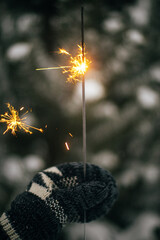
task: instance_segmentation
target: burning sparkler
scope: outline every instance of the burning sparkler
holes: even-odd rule
[[[7,128],[3,134],[4,134],[10,130],[13,135],[16,135],[16,132],[19,130],[25,130],[23,131],[30,134],[34,133],[29,129],[31,128],[37,130],[41,132],[43,132],[43,129],[34,127],[30,125],[26,124],[26,122],[25,122],[27,118],[26,114],[29,112],[27,110],[20,118],[19,112],[23,110],[25,108],[23,107],[19,109],[21,110],[17,111],[10,103],[7,103],[7,106],[9,110],[9,112],[5,112],[4,114],[1,114],[1,117],[0,122],[6,123],[7,124]]]
[[[78,81],[82,81],[82,112],[83,132],[83,152],[84,172],[84,180],[86,177],[86,115],[85,96],[85,74],[91,62],[90,60],[86,58],[85,48],[84,39],[84,9],[85,8],[81,7],[81,26],[82,42],[80,47],[78,44],[78,53],[76,56],[72,56],[69,52],[64,49],[58,49],[60,50],[56,52],[59,54],[63,54],[68,56],[70,61],[68,66],[51,67],[47,68],[39,68],[35,70],[53,70],[62,69],[62,73],[68,73],[67,82],[71,82],[73,83]],[[86,239],[86,235],[85,224],[84,225],[84,239]],[[86,211],[84,211],[84,224],[86,221]],[[68,148],[68,144],[66,141],[65,143],[66,149],[69,150]]]
[[[52,67],[46,68],[38,68],[35,70],[53,70],[62,69],[62,73],[68,73],[67,82],[71,82],[73,83],[79,81],[81,81],[81,77],[87,70],[91,61],[85,57],[83,60],[82,48],[79,44],[78,47],[78,54],[75,56],[73,56],[68,52],[64,49],[59,48],[59,51],[56,52],[59,54],[68,55],[69,57],[69,64],[71,65],[67,66]],[[85,55],[86,55],[85,51],[84,54]]]

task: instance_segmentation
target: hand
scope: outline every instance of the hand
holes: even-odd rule
[[[10,238],[7,239],[21,240],[42,240],[56,239],[57,236],[63,225],[68,222],[89,222],[107,213],[114,203],[117,198],[118,193],[116,185],[114,180],[110,173],[97,166],[90,164],[86,164],[86,176],[84,180],[84,172],[82,163],[69,163],[67,164],[62,164],[55,167],[52,167],[36,174],[35,176],[28,186],[25,192],[17,196],[11,205],[11,209],[2,215],[0,219],[1,226],[0,233],[2,232],[4,237],[8,236]],[[84,213],[85,211],[86,218],[84,218]]]

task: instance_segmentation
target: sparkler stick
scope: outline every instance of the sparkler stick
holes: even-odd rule
[[[85,96],[85,74],[83,71],[82,78],[82,113],[83,129],[83,152],[84,168],[84,179],[86,176],[86,113]],[[81,26],[82,42],[82,61],[84,65],[84,63],[84,34],[84,9],[85,8],[81,7]]]
[[[48,68],[38,68],[35,70],[52,70],[63,69],[62,73],[68,73],[67,81],[73,83],[82,80],[82,122],[83,148],[83,152],[84,172],[84,181],[86,177],[86,115],[85,96],[85,72],[87,71],[88,67],[91,62],[85,57],[85,53],[84,34],[84,9],[85,8],[81,7],[81,35],[82,39],[81,46],[77,46],[79,47],[79,54],[73,57],[69,52],[64,49],[58,49],[60,50],[56,53],[61,54],[68,55],[69,59],[70,59],[69,66],[50,67]],[[84,224],[84,240],[86,239],[86,230],[85,223]],[[87,222],[86,221],[86,213],[84,210],[84,222]],[[67,145],[65,142],[66,147],[67,149]]]
[[[82,77],[82,126],[83,142],[83,154],[84,170],[84,181],[86,177],[86,112],[85,95],[85,72],[83,72]],[[85,60],[84,52],[85,54],[84,43],[84,9],[85,8],[81,7],[81,27],[82,47],[82,62],[84,65],[84,58]],[[85,225],[86,219],[86,211],[84,211],[84,240],[86,240],[86,223]]]

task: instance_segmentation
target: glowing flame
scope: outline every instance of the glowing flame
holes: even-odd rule
[[[90,60],[85,57],[86,53],[84,53],[84,58],[83,60],[82,47],[78,45],[78,54],[75,56],[74,57],[68,52],[64,49],[58,49],[60,50],[56,52],[59,54],[69,55],[69,66],[50,67],[48,68],[39,68],[35,70],[50,70],[63,69],[62,73],[68,73],[67,81],[69,82],[73,82],[80,81],[80,77],[88,70],[89,65],[91,62]]]
[[[69,146],[67,142],[65,142],[65,146],[68,152],[70,150]]]
[[[16,135],[16,132],[19,130],[23,130],[27,133],[32,134],[33,132],[29,129],[31,128],[37,130],[41,132],[43,132],[43,129],[34,127],[25,123],[25,120],[28,118],[25,116],[28,112],[27,110],[20,118],[19,114],[19,110],[18,112],[10,103],[7,103],[7,106],[10,112],[6,112],[3,114],[1,114],[1,117],[0,122],[3,122],[7,124],[7,128],[3,134],[4,134],[10,130],[13,135]],[[21,111],[25,108],[23,107],[19,109]]]

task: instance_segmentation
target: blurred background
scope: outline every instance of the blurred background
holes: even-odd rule
[[[160,0],[87,0],[85,4],[85,40],[87,55],[92,62],[86,75],[87,135],[87,161],[109,170],[116,179],[120,194],[118,200],[109,214],[87,225],[87,240],[160,240],[160,135],[160,12]],[[32,113],[28,114],[28,123],[44,129],[44,134],[36,131],[31,135],[19,131],[15,137],[10,133],[3,134],[6,128],[5,123],[0,123],[0,214],[6,209],[17,194],[25,190],[26,186],[36,172],[56,164],[75,161],[82,161],[81,83],[66,83],[67,74],[63,75],[61,70],[47,71],[35,71],[35,68],[68,65],[67,57],[54,53],[60,48],[64,48],[74,55],[81,41],[80,16],[80,1],[72,0],[30,0],[26,1],[16,0],[1,0],[0,5],[0,114],[7,111],[6,103],[10,102],[17,110],[24,106],[25,110],[32,109]],[[67,225],[59,239],[64,240],[83,240],[83,225]],[[65,148],[65,141],[69,143],[70,151]]]

